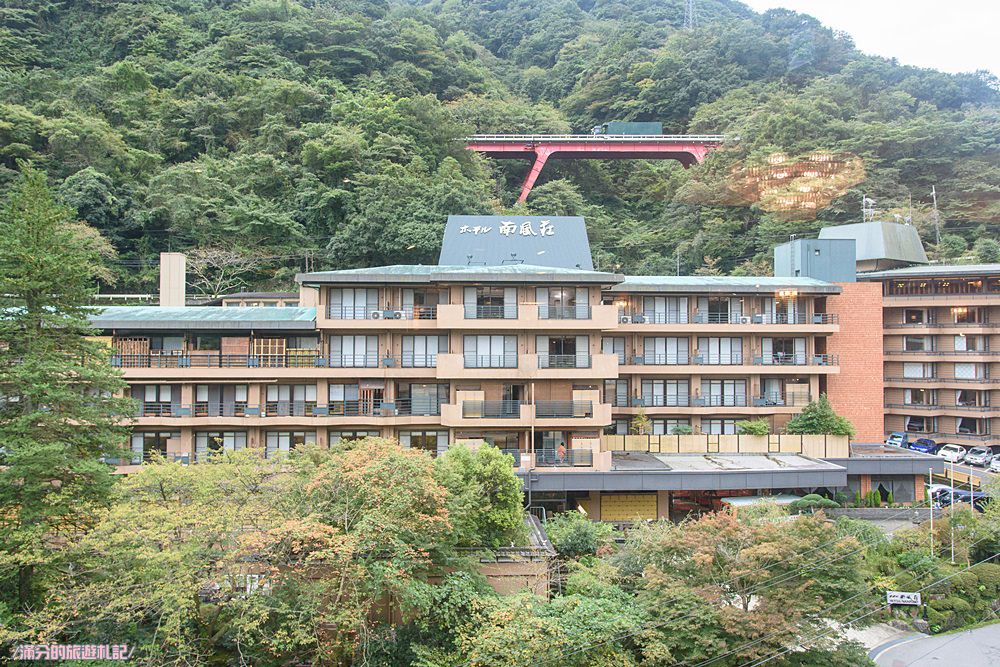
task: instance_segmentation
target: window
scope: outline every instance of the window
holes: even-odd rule
[[[317,444],[316,433],[307,431],[268,431],[265,437],[265,456],[269,458],[273,457],[278,454],[287,453],[294,448],[308,443]]]
[[[539,319],[586,319],[590,317],[589,300],[589,289],[585,287],[538,287],[536,291],[536,300],[538,304]]]
[[[739,323],[743,312],[743,306],[742,299],[735,297],[699,297],[696,321],[712,323]]]
[[[746,406],[746,380],[702,380],[701,387],[701,398],[707,406]]]
[[[765,337],[761,339],[762,363],[766,364],[791,365],[800,365],[806,363],[806,338],[777,338]]]
[[[931,336],[904,336],[903,345],[903,351],[931,351],[933,348]]]
[[[436,383],[399,383],[397,387],[397,394],[396,409],[399,414],[419,415],[430,416],[440,414],[441,404],[448,402],[449,394],[449,385]]]
[[[328,385],[328,410],[330,415],[339,415],[356,416],[362,413],[359,404],[359,384],[338,384],[332,383]],[[380,406],[372,406],[373,408],[380,407]]]
[[[673,365],[689,363],[689,339],[685,337],[644,337],[643,356],[640,363],[647,365]]]
[[[965,435],[984,435],[989,433],[989,420],[985,419],[968,417],[961,417],[956,420],[956,434]]]
[[[604,428],[604,435],[629,435],[629,420],[625,419],[614,419],[610,425]]]
[[[330,448],[342,442],[348,442],[368,437],[379,437],[380,433],[376,430],[329,430],[328,435]]]
[[[405,447],[427,451],[436,456],[442,453],[448,449],[448,431],[402,431],[399,435],[399,442]]]
[[[179,440],[180,432],[143,432],[133,433],[131,439],[132,463],[137,464],[149,459],[156,453],[162,456],[166,456],[168,452],[168,441],[173,440]]]
[[[652,435],[674,435],[677,428],[689,428],[690,424],[689,419],[683,418],[668,418],[664,419],[651,419]]]
[[[929,433],[934,432],[934,424],[937,418],[920,416],[911,416],[904,416],[904,428],[906,432],[921,433]]]
[[[410,289],[402,289],[403,309],[407,316],[413,319],[437,319],[437,306],[448,302],[447,291],[425,291]]]
[[[351,335],[331,336],[330,341],[330,367],[364,367],[373,368],[378,366],[378,336]]]
[[[247,433],[243,431],[214,431],[210,432],[195,432],[196,461],[201,462],[209,459],[212,454],[224,451],[233,451],[244,449],[247,444]]]
[[[367,319],[371,317],[371,313],[378,310],[378,290],[374,288],[331,288],[329,294],[330,298],[329,311],[329,319],[336,319],[353,320],[360,319]]]
[[[724,434],[728,435],[737,433],[736,423],[735,419],[716,418],[706,419],[702,418],[701,433],[708,434],[719,435]]]
[[[603,401],[616,407],[626,407],[629,403],[629,382],[625,379],[604,380],[604,386]]]
[[[172,403],[173,396],[172,385],[145,385],[141,387],[141,393],[136,397],[142,399],[141,412],[142,416],[171,416],[174,407]],[[140,390],[140,387],[135,387],[134,391]]]
[[[465,315],[466,319],[517,319],[517,287],[466,287],[463,294]]]
[[[590,367],[589,342],[589,336],[536,336],[536,352],[538,356],[539,368],[586,368]]]
[[[219,351],[221,348],[221,336],[206,336],[198,335],[191,338],[189,342],[189,350],[196,351]]]
[[[952,307],[950,311],[953,318],[954,323],[959,324],[972,324],[983,323],[985,318],[978,308],[962,307]]]
[[[925,363],[903,363],[903,377],[906,378],[918,379],[923,378],[934,378],[934,369],[933,364]]]
[[[316,404],[316,384],[298,384],[292,385],[281,384],[266,386],[266,416],[305,416],[312,415]]]
[[[194,396],[195,400],[194,411],[195,416],[244,416],[247,404],[248,384],[232,385],[219,385],[199,384],[194,387]]]
[[[516,368],[518,364],[517,359],[517,335],[465,335],[464,340],[464,364],[466,368]]]
[[[700,363],[715,365],[742,364],[742,350],[743,340],[739,337],[699,337],[698,342],[698,354],[701,358]]]
[[[956,390],[955,404],[959,407],[988,407],[990,403],[988,391],[974,390]]]
[[[926,314],[924,310],[920,309],[905,309],[903,315],[903,320],[904,324],[922,324],[928,321],[926,318]]]
[[[956,335],[954,338],[954,348],[956,352],[985,352],[988,348],[986,336],[977,335]]]
[[[642,314],[647,322],[659,324],[668,323],[688,323],[688,297],[672,297],[648,296],[642,298],[643,309]]]
[[[982,363],[954,363],[954,377],[957,379],[964,379],[975,380],[986,379],[986,365]]]
[[[288,350],[307,350],[314,351],[319,349],[319,339],[315,336],[291,336],[287,338],[286,346]]]
[[[625,341],[625,337],[602,337],[602,353],[617,355],[619,364],[626,364]]]
[[[920,389],[906,389],[904,392],[904,404],[911,405],[934,405],[936,402],[936,390]]]
[[[435,336],[427,336],[423,335],[411,336],[407,335],[402,337],[402,349],[401,366],[409,368],[432,368],[436,366],[436,358],[439,353],[446,353],[448,349],[448,339],[447,335]]]
[[[167,354],[179,354],[184,348],[184,336],[153,336],[149,338],[151,352]]]
[[[674,380],[651,379],[641,381],[643,406],[654,407],[670,407],[687,406],[689,402],[689,380]]]

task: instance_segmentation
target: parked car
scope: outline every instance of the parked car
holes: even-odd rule
[[[936,451],[936,455],[941,457],[950,462],[956,464],[964,461],[966,454],[966,449],[961,446],[953,444],[945,444]]]
[[[908,434],[903,432],[891,432],[884,442],[885,445],[907,448],[908,440]]]
[[[929,484],[925,486],[926,491],[926,495],[931,505],[935,507],[942,507],[942,497],[950,492],[951,488],[950,485],[940,484]]]
[[[907,447],[911,450],[929,454],[936,454],[940,446],[933,440],[928,438],[927,438],[919,438],[908,444]]]
[[[989,471],[996,473],[1000,473],[1000,456],[994,457],[989,466]]]
[[[965,457],[965,462],[970,465],[985,467],[990,465],[993,459],[1000,455],[1000,447],[996,446],[976,446],[969,449]]]
[[[976,510],[981,512],[985,510],[985,507],[991,500],[990,496],[983,492],[974,492],[960,489],[956,489],[953,493],[949,490],[940,495],[940,503],[942,507],[947,507],[953,504],[970,504]]]

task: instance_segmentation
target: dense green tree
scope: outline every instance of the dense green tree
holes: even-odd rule
[[[785,431],[790,434],[815,434],[836,435],[853,437],[855,433],[854,427],[846,418],[836,414],[825,394],[821,394],[819,398],[812,401],[804,407],[801,413],[793,417],[785,426]]]
[[[0,610],[25,611],[35,606],[44,596],[63,557],[65,543],[90,527],[108,502],[113,485],[111,468],[100,460],[102,456],[117,457],[123,447],[126,431],[122,421],[131,413],[132,401],[112,397],[125,387],[120,375],[107,364],[108,347],[89,339],[88,304],[99,280],[108,278],[102,262],[112,250],[94,229],[75,221],[72,210],[57,200],[41,172],[25,164],[0,213],[0,397],[0,434],[4,463],[0,468]],[[9,631],[18,632],[19,621],[7,619]]]

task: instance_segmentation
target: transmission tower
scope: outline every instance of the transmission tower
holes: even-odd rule
[[[693,29],[695,26],[695,0],[686,0],[685,9],[685,29]]]

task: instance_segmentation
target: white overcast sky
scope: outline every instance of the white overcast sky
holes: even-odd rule
[[[932,68],[954,73],[987,69],[1000,77],[1000,45],[997,40],[1000,29],[1000,0],[741,0],[759,12],[779,7],[814,16],[826,26],[850,34],[858,48],[863,52],[897,59],[901,64]]]

